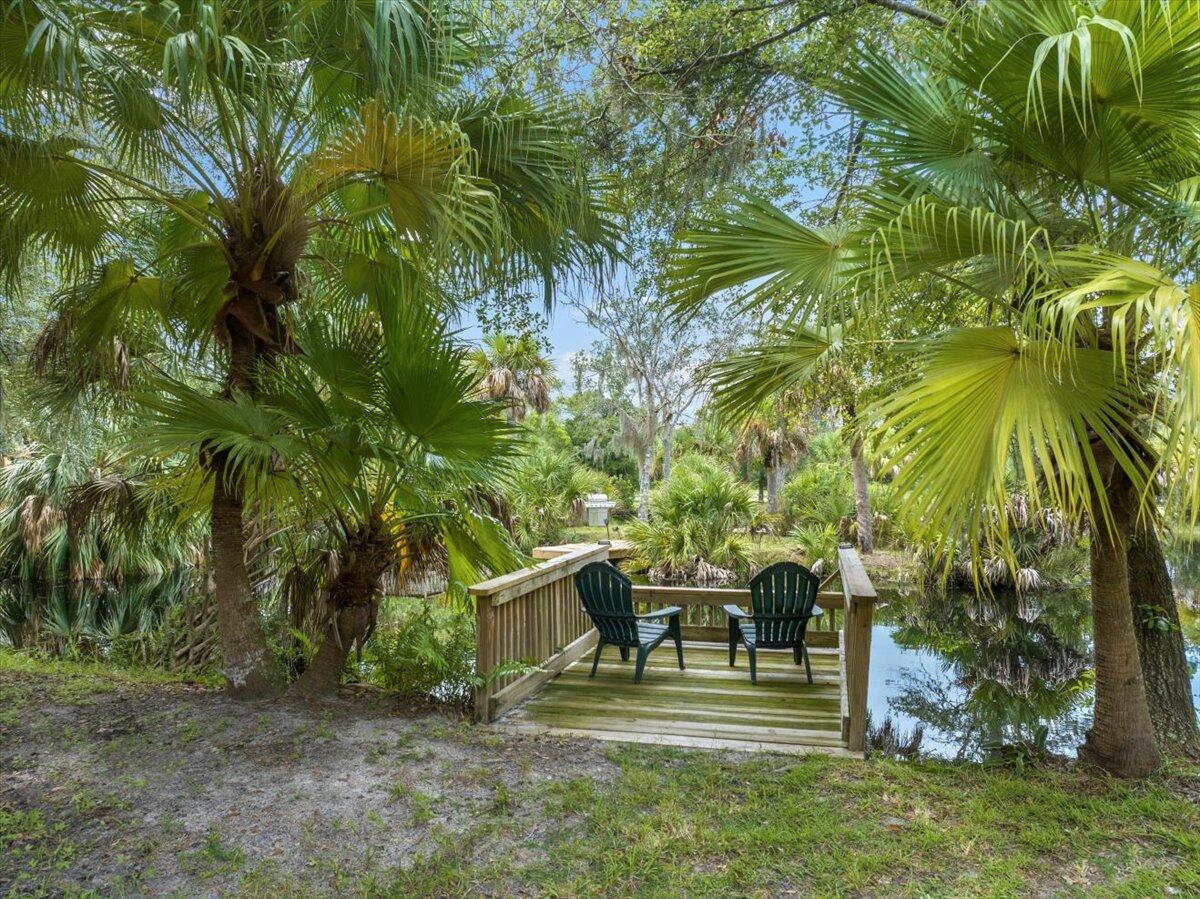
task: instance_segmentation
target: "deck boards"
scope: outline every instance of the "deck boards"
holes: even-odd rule
[[[642,684],[633,684],[634,661],[622,662],[616,649],[607,647],[595,679],[588,677],[592,657],[581,659],[494,725],[511,732],[720,749],[851,755],[841,737],[841,678],[838,650],[810,649],[814,683],[807,684],[803,667],[794,665],[790,651],[758,651],[758,685],[750,682],[747,655],[740,649],[735,667],[729,668],[726,647],[710,644],[685,644],[686,671],[677,670],[673,648],[665,645],[650,655]]]

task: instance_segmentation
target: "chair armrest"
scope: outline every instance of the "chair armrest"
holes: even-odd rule
[[[682,608],[678,606],[670,606],[647,613],[634,615],[638,619],[653,619],[673,617],[678,615],[682,612]]]
[[[751,619],[752,615],[744,611],[738,606],[731,604],[727,604],[722,607],[729,617],[736,619]]]

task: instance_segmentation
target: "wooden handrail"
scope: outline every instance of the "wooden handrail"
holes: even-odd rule
[[[589,562],[607,559],[608,547],[602,544],[587,544],[571,552],[514,572],[493,578],[470,587],[468,592],[475,597],[489,597],[494,607],[543,585],[562,578],[577,571]]]
[[[745,588],[717,588],[634,584],[633,589],[633,598],[635,602],[654,603],[685,606],[693,605],[708,606],[721,606],[725,604],[733,604],[749,608],[751,597],[750,590]],[[844,607],[844,598],[842,592],[822,591],[817,594],[817,605],[823,609],[841,611]]]
[[[858,554],[850,544],[842,544],[838,551],[845,613],[842,634],[842,648],[844,669],[845,706],[843,712],[843,737],[851,751],[860,752],[864,750],[868,699],[871,639],[874,605],[877,595]]]
[[[476,721],[490,722],[532,692],[595,645],[596,634],[577,597],[572,575],[587,563],[607,559],[608,545],[586,544],[566,554],[512,573],[501,575],[468,588],[475,602],[476,632],[476,674],[486,681],[475,688],[474,704]],[[494,679],[493,674],[501,664],[516,662],[536,665],[538,670]]]

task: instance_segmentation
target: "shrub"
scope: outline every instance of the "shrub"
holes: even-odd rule
[[[832,526],[840,532],[844,518],[853,518],[855,509],[852,478],[847,466],[829,462],[816,462],[806,465],[783,489],[783,507],[788,527],[805,526]]]
[[[520,462],[514,471],[509,499],[517,542],[526,550],[542,544],[559,542],[570,521],[574,507],[585,499],[587,493],[602,490],[606,482],[603,475],[585,467],[574,458],[570,450],[554,448],[539,442]]]
[[[473,619],[470,614],[430,601],[417,601],[382,625],[366,644],[364,663],[368,680],[399,696],[430,698],[443,702],[465,703],[475,682],[474,667],[475,639]]]
[[[730,577],[733,569],[744,569],[748,563],[747,541],[739,531],[747,527],[752,517],[750,496],[732,474],[711,458],[689,454],[677,462],[669,479],[655,488],[650,497],[650,522],[632,522],[628,532],[636,543],[639,562],[650,568],[652,576],[658,579],[712,581]]]
[[[792,533],[805,564],[815,572],[822,571],[837,563],[838,535],[837,529],[832,525],[819,526],[813,525],[800,525]]]

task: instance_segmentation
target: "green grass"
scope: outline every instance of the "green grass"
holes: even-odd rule
[[[122,685],[204,684],[210,686],[219,686],[224,683],[222,677],[184,672],[170,672],[162,669],[125,667],[94,660],[73,660],[50,657],[36,652],[14,650],[0,646],[0,673],[15,673],[49,678],[58,691],[65,689],[68,693],[109,692]],[[71,699],[70,694],[56,697],[65,701]]]
[[[1020,896],[1032,894],[1095,896],[1200,895],[1200,769],[1175,767],[1144,783],[1115,782],[1080,768],[1012,771],[969,764],[742,755],[612,745],[606,752],[616,774],[567,778],[555,772],[555,748],[488,735],[508,745],[510,763],[539,767],[544,775],[515,788],[486,766],[454,768],[450,787],[440,797],[417,791],[403,771],[432,728],[402,747],[400,772],[391,795],[427,833],[415,861],[404,871],[373,865],[335,880],[339,894],[379,896],[539,895],[750,896]],[[34,892],[62,882],[80,853],[63,822],[96,817],[96,809],[119,806],[104,794],[75,789],[39,810],[0,805],[0,852],[11,887]],[[314,894],[330,887],[333,875],[319,864],[289,871],[252,856],[214,831],[179,857],[184,870],[202,886],[212,878],[233,879],[225,893],[247,895]],[[161,673],[43,660],[0,651],[0,672],[44,673],[46,682],[103,691],[102,678],[150,685],[179,680]],[[469,831],[442,831],[440,810],[474,793]],[[35,714],[37,698],[27,693],[22,714]],[[480,731],[463,726],[461,740],[480,739]]]
[[[464,866],[462,846],[432,856],[390,885],[391,895],[460,895],[483,887],[550,895],[827,895],[1016,896],[1036,892],[1070,895],[1143,895],[1200,892],[1200,810],[1177,782],[1197,775],[1188,771],[1144,784],[1121,784],[1072,771],[1034,771],[1021,776],[976,766],[937,763],[849,762],[815,756],[792,760],[764,756],[732,761],[706,754],[626,749],[613,751],[622,773],[609,786],[587,779],[553,783],[546,788],[543,814],[561,825],[551,838],[535,835],[549,859],[523,868],[513,862],[533,849],[517,833],[492,835],[503,851],[486,865]]]

